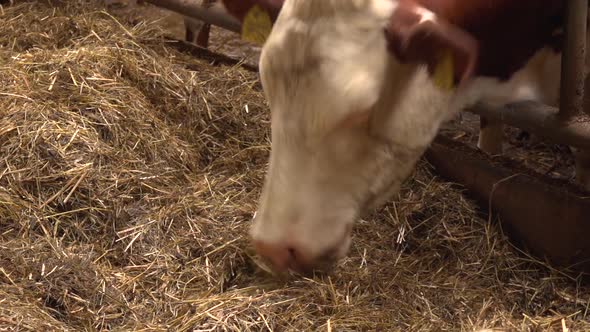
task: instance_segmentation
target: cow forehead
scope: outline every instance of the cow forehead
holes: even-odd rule
[[[263,48],[263,57],[268,54],[267,58],[274,57],[272,63],[286,67],[297,67],[301,72],[316,63],[320,55],[326,57],[336,57],[346,49],[355,48],[355,43],[363,43],[366,34],[377,32],[381,35],[393,13],[398,4],[398,0],[326,0],[322,1],[310,0],[286,0],[279,17],[275,23],[269,39]],[[432,13],[424,9],[420,13],[425,20],[431,19]],[[331,46],[325,48],[323,44]],[[364,61],[360,57],[357,61]]]
[[[378,17],[383,18],[389,17],[394,8],[397,6],[398,0],[324,0],[320,1],[314,0],[286,0],[283,6],[280,16],[292,16],[301,19],[312,19],[322,17],[344,15],[351,12],[357,12],[361,11],[370,12]]]
[[[368,111],[377,100],[385,73],[389,56],[383,31],[386,21],[381,18],[384,10],[392,10],[394,6],[391,0],[368,0],[364,1],[342,0],[328,0],[309,16],[303,15],[300,7],[306,5],[310,8],[322,2],[303,0],[297,3],[297,16],[293,10],[295,1],[291,2],[287,1],[263,49],[260,63],[262,80],[269,99],[275,122],[293,121],[308,132],[303,135],[321,133],[351,112]],[[356,2],[365,4],[362,10],[334,12],[335,9],[344,8],[343,2],[353,6]],[[332,4],[332,12],[326,9],[326,3]],[[287,128],[295,127],[282,124]],[[325,17],[321,18],[323,12]]]

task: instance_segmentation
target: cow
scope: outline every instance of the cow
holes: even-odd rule
[[[185,40],[192,43],[196,43],[199,47],[207,48],[209,44],[209,38],[210,34],[211,24],[204,22],[200,20],[186,16],[184,17],[185,33]],[[217,0],[201,0],[200,3],[201,6],[208,9],[212,7],[217,4]]]
[[[260,79],[271,110],[271,151],[268,169],[250,232],[256,251],[271,264],[274,271],[308,273],[316,269],[327,269],[350,250],[352,227],[363,213],[380,206],[396,193],[436,135],[442,123],[479,100],[489,100],[503,103],[523,97],[514,91],[532,95],[518,83],[535,62],[535,55],[545,51],[552,55],[560,52],[565,1],[558,0],[229,0],[222,0],[227,11],[243,23],[253,9],[264,12],[273,25],[263,46],[259,62]]]

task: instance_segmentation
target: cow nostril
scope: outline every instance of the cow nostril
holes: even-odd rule
[[[287,250],[289,254],[290,258],[291,259],[295,261],[297,260],[297,256],[295,248],[291,247],[288,247]]]
[[[320,255],[318,256],[318,260],[321,261],[331,261],[336,255],[338,251],[339,246],[335,246],[326,250]]]
[[[254,241],[255,246],[258,253],[265,259],[271,262],[274,266],[280,270],[285,270],[298,264],[298,261],[302,259],[301,252],[292,246],[287,246],[279,244],[272,243],[268,243],[263,241]]]

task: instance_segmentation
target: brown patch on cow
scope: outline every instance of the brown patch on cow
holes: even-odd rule
[[[560,0],[400,0],[403,2],[414,3],[428,9],[457,27],[472,35],[479,42],[479,53],[474,75],[490,76],[505,80],[510,78],[514,72],[524,67],[528,60],[540,49],[546,46],[557,50],[561,49],[563,34],[554,32],[562,27],[566,1]]]

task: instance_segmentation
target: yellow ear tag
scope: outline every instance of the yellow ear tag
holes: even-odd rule
[[[452,90],[454,87],[454,65],[452,53],[448,50],[446,50],[440,60],[435,69],[433,77],[434,79],[434,83],[440,88],[444,90]]]
[[[242,38],[243,40],[255,43],[259,45],[263,45],[270,33],[272,28],[272,22],[269,14],[258,5],[254,5],[248,12],[245,16],[242,25]]]

